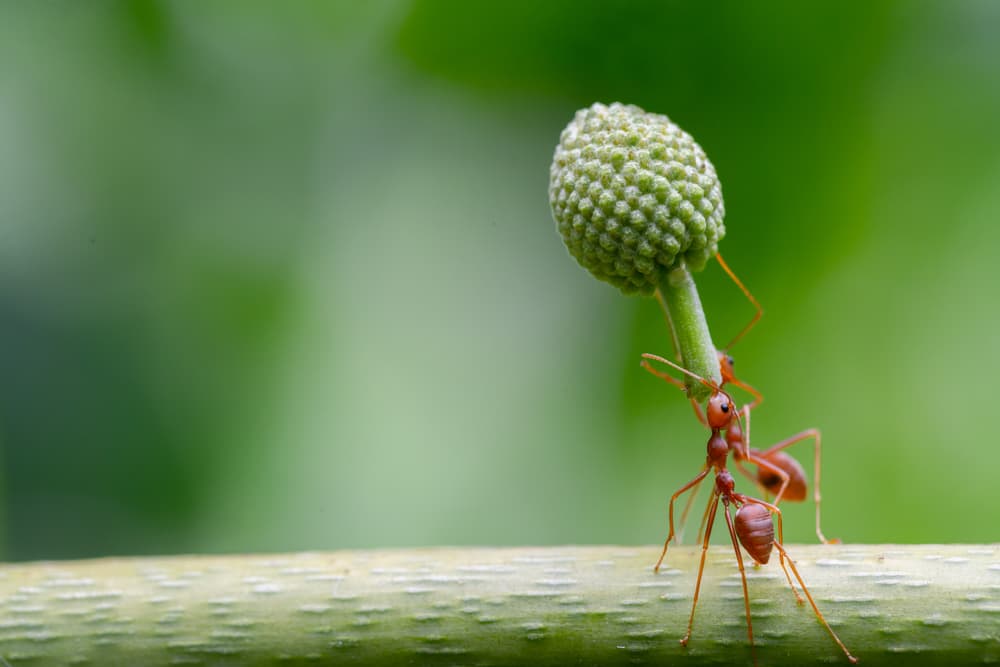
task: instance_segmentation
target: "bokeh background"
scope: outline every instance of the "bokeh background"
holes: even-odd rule
[[[827,534],[852,542],[997,541],[1000,453],[996,438],[1000,277],[996,255],[1000,242],[1000,3],[990,2],[743,3],[530,1],[226,2],[4,2],[0,16],[0,556],[9,560],[154,553],[259,551],[448,544],[658,543],[665,532],[666,499],[700,468],[706,436],[680,393],[638,369],[640,352],[671,353],[656,302],[622,296],[575,265],[556,234],[547,203],[548,166],[560,131],[578,108],[597,100],[630,102],[670,116],[704,146],[722,178],[729,230],[721,250],[766,308],[762,323],[734,349],[740,374],[767,395],[753,422],[754,443],[761,446],[812,425],[824,431],[824,524]],[[725,343],[753,313],[741,294],[713,263],[697,279],[717,344]],[[786,506],[788,539],[814,542],[811,506]]]

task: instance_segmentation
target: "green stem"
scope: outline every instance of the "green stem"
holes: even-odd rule
[[[687,624],[701,549],[689,546],[673,547],[659,575],[651,570],[659,548],[594,547],[431,549],[202,557],[133,558],[0,565],[0,656],[13,667],[33,665],[342,665],[478,665],[655,664],[751,664],[741,586],[731,546],[710,549],[691,640],[687,649],[678,644]],[[1000,661],[1000,549],[995,545],[791,545],[788,549],[820,609],[852,652],[866,665],[982,664]],[[770,564],[748,571],[758,665],[848,665],[809,607],[797,605],[775,558]]]
[[[672,335],[678,347],[682,365],[688,370],[717,384],[722,383],[717,351],[711,337],[694,280],[686,266],[680,265],[665,275],[658,286],[657,295],[672,328]],[[689,396],[698,401],[706,400],[711,390],[691,377],[684,376]]]

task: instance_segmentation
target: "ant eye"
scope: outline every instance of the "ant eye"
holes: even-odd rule
[[[721,406],[721,410],[725,413],[729,413],[729,404],[724,402]]]
[[[730,366],[734,365],[735,363],[735,361],[733,357],[731,356],[727,356],[727,361]]]

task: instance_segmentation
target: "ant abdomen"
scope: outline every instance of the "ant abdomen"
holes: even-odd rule
[[[766,455],[758,454],[759,457],[788,474],[788,483],[782,496],[782,500],[800,502],[806,500],[808,483],[804,469],[797,460],[781,451],[777,451]],[[776,494],[780,491],[782,484],[782,478],[772,470],[758,466],[758,483],[772,493]]]
[[[774,544],[774,527],[770,512],[765,506],[755,503],[747,503],[738,509],[734,518],[736,532],[740,542],[752,558],[760,564],[767,564]]]

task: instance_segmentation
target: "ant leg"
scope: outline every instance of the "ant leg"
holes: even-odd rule
[[[748,459],[749,462],[776,475],[781,481],[781,485],[775,496],[774,505],[778,505],[782,499],[791,479],[790,475],[784,470],[763,458],[756,452],[751,452],[751,456]],[[754,483],[766,493],[770,490],[760,483],[759,479],[755,479]]]
[[[736,556],[742,583],[744,597],[748,636],[753,662],[755,666],[757,664],[754,643],[748,589],[745,568],[740,547],[729,509],[729,502],[724,499],[724,513],[727,525],[731,538]]]
[[[751,394],[755,399],[749,404],[745,406],[747,410],[753,409],[759,406],[764,400],[763,395],[754,387],[735,377],[728,378],[728,382],[738,387]]]
[[[655,368],[650,364],[648,359],[644,358],[639,364],[642,368],[651,374],[679,388],[683,391],[687,391],[685,384],[681,381],[674,378],[668,374]],[[693,409],[698,420],[702,425],[707,426],[707,421],[700,405],[696,400],[692,399],[690,401]]]
[[[690,402],[695,413],[696,417],[700,423],[704,426],[708,427],[708,423],[705,415],[699,403],[695,399],[691,398]]]
[[[752,474],[742,463],[747,461],[755,465],[759,465],[760,452],[749,447],[751,426],[750,411],[752,406],[744,405],[738,416],[742,419],[744,424],[740,439],[729,444],[734,452],[734,463],[736,468],[754,485],[761,488],[764,493],[768,493],[768,489],[761,484],[757,476]],[[779,476],[783,475],[785,471],[778,471]]]
[[[686,634],[680,641],[681,645],[686,646],[692,633],[694,616],[699,595],[701,582],[708,549],[711,532],[719,500],[719,495],[717,490],[713,490],[712,499],[710,506],[710,514],[705,535],[702,544],[702,549],[699,568],[694,593],[691,613]]]
[[[701,542],[704,534],[704,532],[712,504],[712,499],[711,496],[704,512],[699,526],[699,530],[697,536],[696,543]]]
[[[669,529],[668,536],[664,544],[663,550],[654,568],[654,572],[658,572],[667,552],[669,544],[675,535],[673,507],[676,500],[682,494],[700,483],[708,473],[710,469],[707,464],[698,475],[672,495],[669,505]]]
[[[645,360],[655,361],[667,365],[699,382],[713,391],[723,393],[720,386],[714,382],[703,377],[691,371],[676,363],[670,361],[658,355],[650,353],[644,353],[640,356]]]
[[[786,558],[797,580],[815,613],[816,617],[825,628],[836,643],[838,644],[852,664],[856,664],[859,660],[852,655],[828,623],[818,608],[811,594],[805,584],[794,563],[791,559],[780,542],[776,542],[775,546],[784,558]]]
[[[687,520],[689,513],[698,494],[699,487],[702,480],[698,480],[700,481],[693,487],[693,491],[689,496],[684,508],[680,521],[681,526],[678,532],[677,539],[678,543],[681,543]],[[700,542],[701,538],[701,533],[699,528],[698,537],[696,541]],[[704,519],[701,525],[703,526]]]
[[[761,305],[734,273],[722,258],[721,254],[716,253],[715,257],[723,269],[731,279],[740,289],[755,308],[756,312],[750,321],[724,349],[728,349],[735,345],[748,331],[754,327],[764,313]]]
[[[743,456],[749,459],[751,436],[751,419],[750,412],[751,406],[745,405],[738,414],[738,420],[741,419],[741,427],[743,435],[742,441],[743,447]]]
[[[761,454],[765,457],[775,452],[780,451],[809,438],[814,438],[814,494],[816,533],[821,543],[826,544],[833,544],[840,543],[839,539],[827,539],[821,529],[821,435],[819,429],[811,428],[794,435],[773,445]]]
[[[750,407],[745,405],[740,413],[745,423],[742,442],[743,448],[741,456],[752,464],[765,469],[778,476],[781,481],[781,486],[775,497],[774,505],[779,503],[790,481],[790,477],[786,471],[765,460],[766,455],[771,453],[775,448],[773,447],[765,452],[760,452],[750,448],[750,430],[751,426]],[[736,459],[736,467],[766,494],[769,490],[764,486],[743,467],[740,461]]]
[[[655,376],[681,389],[686,391],[685,384],[681,381],[674,378],[668,374],[653,367],[645,357],[640,363],[640,366],[645,370]]]

